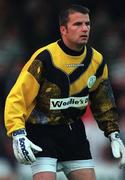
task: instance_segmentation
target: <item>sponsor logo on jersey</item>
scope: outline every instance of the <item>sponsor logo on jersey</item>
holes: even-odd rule
[[[89,88],[90,88],[95,84],[96,80],[96,76],[92,75],[94,76],[90,76],[87,82],[88,89]]]
[[[67,67],[80,67],[84,66],[84,64],[66,64]]]
[[[53,110],[68,109],[66,108],[73,107],[83,109],[88,105],[89,98],[88,94],[87,96],[81,97],[72,97],[57,99],[50,99],[50,109]]]

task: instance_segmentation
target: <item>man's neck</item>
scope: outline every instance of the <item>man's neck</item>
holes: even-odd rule
[[[61,48],[66,54],[74,56],[78,56],[82,54],[83,54],[85,46],[83,46],[81,50],[78,50],[74,49],[76,50],[72,49],[65,44],[62,39],[58,41],[58,44]]]
[[[84,47],[84,45],[80,45],[74,44],[72,43],[71,45],[71,43],[66,41],[66,40],[63,39],[63,41],[65,45],[66,46],[70,49],[74,51],[80,52]]]

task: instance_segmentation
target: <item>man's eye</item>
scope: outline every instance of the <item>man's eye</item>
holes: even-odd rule
[[[83,24],[81,23],[75,23],[76,26],[81,26]]]
[[[87,21],[86,26],[90,26],[90,22],[88,22]]]

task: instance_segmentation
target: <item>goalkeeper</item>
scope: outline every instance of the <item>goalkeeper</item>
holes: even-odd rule
[[[56,180],[56,173],[58,169],[58,165],[61,165],[62,169],[69,180],[95,180],[94,163],[92,157],[88,140],[86,136],[85,128],[81,118],[85,112],[89,101],[90,101],[91,109],[100,129],[104,132],[104,134],[110,141],[113,154],[115,158],[119,158],[120,167],[125,167],[125,148],[119,135],[118,116],[112,90],[108,76],[108,69],[105,59],[102,54],[93,48],[87,45],[90,31],[90,21],[88,8],[78,5],[72,5],[60,12],[59,21],[60,25],[61,39],[37,50],[23,68],[15,84],[7,97],[5,107],[5,124],[8,136],[13,137],[13,148],[16,159],[23,164],[30,164],[34,180]]]

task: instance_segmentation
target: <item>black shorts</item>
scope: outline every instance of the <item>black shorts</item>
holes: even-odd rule
[[[36,157],[46,157],[57,158],[59,162],[60,161],[80,160],[83,160],[92,159],[90,149],[89,143],[87,139],[84,125],[82,121],[83,120],[77,120],[77,121],[71,124],[70,123],[71,128],[70,129],[69,125],[63,124],[64,125],[49,125],[35,124],[27,123],[26,125],[27,137],[34,143],[42,148],[44,150],[41,152],[36,154]]]

